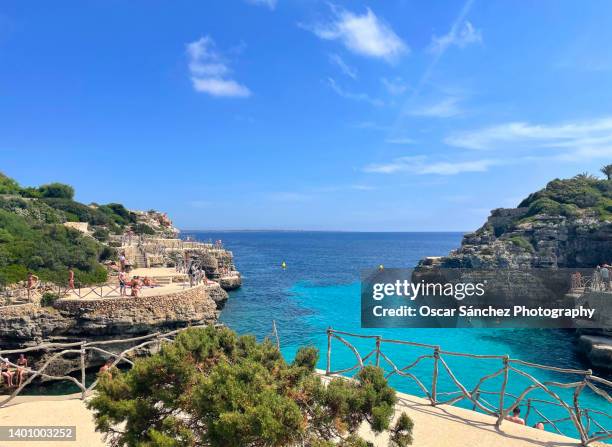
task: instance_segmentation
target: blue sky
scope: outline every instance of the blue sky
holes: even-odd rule
[[[586,171],[596,173],[601,165],[612,162],[612,35],[610,2],[419,1],[345,2],[290,0],[32,2],[2,1],[0,15],[0,169],[27,186],[58,180],[75,185],[79,201],[122,202],[135,209],[157,208],[168,211],[180,227],[190,229],[295,229],[408,231],[473,230],[483,222],[491,208],[512,206],[550,180]]]

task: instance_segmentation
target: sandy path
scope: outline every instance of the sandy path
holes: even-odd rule
[[[399,401],[396,415],[404,410],[415,422],[413,447],[567,447],[580,445],[577,440],[519,425],[508,422],[503,424],[499,431],[495,429],[495,418],[460,408],[449,406],[431,407],[426,400],[398,392]],[[77,425],[77,442],[43,442],[29,443],[38,447],[105,447],[101,434],[95,432],[92,415],[76,394],[71,396],[45,397],[22,396],[5,408],[0,409],[0,425]],[[375,436],[366,430],[362,430],[361,435],[379,447],[386,446],[388,438],[383,435]],[[28,445],[23,442],[0,442],[0,447],[16,447]]]
[[[34,442],[28,441],[0,441],[0,447],[77,447],[106,447],[101,434],[96,432],[92,414],[85,406],[84,402],[80,400],[80,393],[69,396],[20,396],[9,403],[7,407],[0,409],[0,426],[13,426],[17,425],[24,426],[76,426],[76,441],[38,441]]]

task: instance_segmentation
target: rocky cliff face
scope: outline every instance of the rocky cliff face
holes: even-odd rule
[[[215,324],[228,296],[218,283],[198,286],[184,290],[155,296],[96,299],[61,299],[56,301],[52,307],[42,307],[34,303],[12,306],[0,307],[0,348],[5,349],[20,349],[48,342],[68,342],[123,339],[139,335],[157,332],[165,332],[190,325]],[[62,358],[54,361],[48,372],[52,374],[61,375],[80,369],[77,358]],[[30,363],[35,366],[40,365],[47,359],[48,354],[40,351],[36,351],[29,354]],[[104,356],[91,354],[86,361],[89,367],[103,364],[105,360]],[[129,345],[116,345],[114,349],[125,349]]]
[[[484,225],[474,232],[464,236],[460,247],[446,256],[426,258],[419,263],[419,267],[428,268],[520,269],[535,268],[593,268],[603,263],[612,264],[612,180],[600,180],[586,176],[578,176],[572,179],[552,181],[542,190],[532,194],[516,208],[493,210]],[[603,329],[590,329],[586,331],[578,331],[577,347],[595,367],[612,369],[612,331]]]
[[[603,221],[588,212],[578,216],[569,216],[542,214],[527,216],[528,208],[494,209],[486,223],[476,231],[465,235],[460,248],[441,258],[433,261],[442,267],[455,268],[549,268],[553,267],[566,268],[590,268],[602,263],[612,261],[612,221]]]
[[[33,303],[15,306],[0,307],[0,346],[6,349],[33,346],[49,341],[72,341],[120,338],[125,338],[130,336],[168,330],[189,325],[215,323],[229,295],[217,284],[198,286],[181,291],[155,296],[93,299],[58,299],[52,307],[43,307]]]

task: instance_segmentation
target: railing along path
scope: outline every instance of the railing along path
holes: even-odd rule
[[[496,418],[498,428],[511,412],[522,403],[527,405],[526,422],[532,410],[542,421],[560,434],[559,422],[569,421],[574,425],[583,445],[612,438],[612,416],[609,412],[598,409],[580,408],[580,397],[585,389],[591,390],[607,404],[612,404],[612,398],[605,388],[612,389],[612,381],[593,375],[591,370],[581,370],[548,366],[511,358],[506,355],[482,355],[442,350],[440,346],[401,340],[387,339],[381,336],[357,334],[335,330],[330,327],[327,331],[327,358],[326,375],[338,375],[360,370],[369,363],[387,370],[386,378],[396,375],[411,379],[416,384],[433,406],[445,404],[452,405],[466,399],[471,402],[475,411],[481,411]],[[496,360],[501,363],[500,368],[481,378],[472,389],[468,389],[457,377],[446,361],[444,357],[461,357],[479,360]],[[415,358],[406,366],[398,367],[383,350],[383,345],[399,345],[424,349],[426,353]],[[337,340],[351,351],[356,358],[356,362],[353,366],[338,370],[332,370],[332,340]],[[555,381],[541,381],[522,369],[524,367],[564,374],[578,376],[579,380],[566,383]],[[511,373],[517,374],[531,383],[518,395],[509,393],[507,388]],[[425,379],[418,376],[414,368],[427,359],[433,363],[429,387],[424,383]],[[375,346],[363,357],[357,348],[346,338],[352,338],[375,341]],[[541,410],[542,405],[552,405],[567,411],[567,417],[555,419],[548,418]],[[440,372],[446,373],[457,390],[449,392],[438,392]],[[500,376],[502,380],[500,391],[482,390],[483,383]],[[571,402],[566,402],[555,389],[573,390]],[[527,396],[535,390],[540,390],[549,396],[550,401]],[[595,417],[606,419],[609,424],[605,427]],[[490,402],[490,396],[494,397],[497,402]]]
[[[98,353],[115,359],[110,367],[114,367],[123,362],[133,367],[133,361],[127,356],[150,345],[155,345],[159,348],[162,342],[173,342],[176,335],[189,328],[204,328],[209,325],[195,325],[163,333],[159,332],[125,339],[115,339],[102,341],[59,343],[47,343],[27,348],[8,350],[0,350],[0,360],[12,367],[23,369],[27,375],[27,379],[8,396],[0,402],[0,409],[20,394],[22,390],[37,378],[45,379],[47,381],[69,381],[78,387],[81,392],[81,399],[85,399],[98,383],[98,379],[88,386],[86,382],[87,357],[89,353]],[[79,354],[80,364],[80,379],[67,375],[57,376],[45,372],[56,359],[75,354]],[[35,369],[28,367],[22,367],[8,360],[7,355],[22,354],[36,351],[55,352],[47,358],[39,369]],[[136,344],[119,352],[113,352],[107,348],[114,345],[125,345],[127,342]],[[217,323],[216,328],[224,325]]]

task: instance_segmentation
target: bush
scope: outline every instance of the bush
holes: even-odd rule
[[[42,296],[40,301],[40,305],[44,307],[51,307],[54,303],[59,297],[58,295],[50,292],[45,292]]]
[[[368,446],[356,433],[362,422],[367,422],[376,433],[388,429],[397,398],[394,390],[389,387],[381,369],[368,365],[351,381],[335,377],[326,387],[313,370],[318,353],[311,348],[298,351],[295,362],[288,364],[271,342],[257,343],[253,337],[239,337],[229,329],[209,327],[204,329],[190,329],[179,334],[173,344],[165,344],[158,354],[136,360],[132,369],[126,372],[115,371],[101,376],[96,394],[87,405],[94,410],[97,430],[105,432],[113,446],[155,445],[160,446],[197,446],[224,447],[301,445],[307,447]],[[392,446],[403,447],[411,443],[412,422],[404,415],[391,431]]]
[[[2,228],[3,241],[0,245],[0,270],[5,281],[12,284],[16,278],[15,272],[23,272],[27,269],[36,271],[42,279],[53,280],[67,278],[67,271],[69,267],[76,268],[75,273],[82,272],[82,279],[84,283],[96,283],[105,279],[107,274],[105,268],[99,264],[99,257],[102,253],[102,246],[96,241],[62,225],[49,224],[35,227],[30,225],[24,217],[0,209],[0,228]]]
[[[133,228],[134,233],[138,234],[139,235],[145,234],[149,235],[153,235],[156,233],[155,230],[146,224],[142,223],[137,223]]]
[[[509,241],[514,245],[524,249],[528,251],[533,252],[534,248],[528,240],[521,236],[513,236],[509,238]]]
[[[93,233],[92,236],[96,239],[102,242],[104,242],[108,241],[109,237],[109,231],[105,228],[96,228]]]
[[[61,198],[48,198],[43,200],[44,203],[57,210],[63,211],[68,221],[87,222],[91,225],[107,225],[111,223],[111,219],[105,214],[98,209],[87,206],[69,199]]]
[[[14,265],[0,266],[0,284],[3,285],[15,284],[21,281],[25,281],[27,277],[27,270],[25,266],[21,265]]]
[[[20,186],[16,181],[0,172],[0,194],[18,194],[21,190]]]
[[[56,183],[52,183],[40,186],[38,190],[42,198],[52,198],[73,199],[75,191],[73,187],[69,185],[64,184],[55,182]]]

